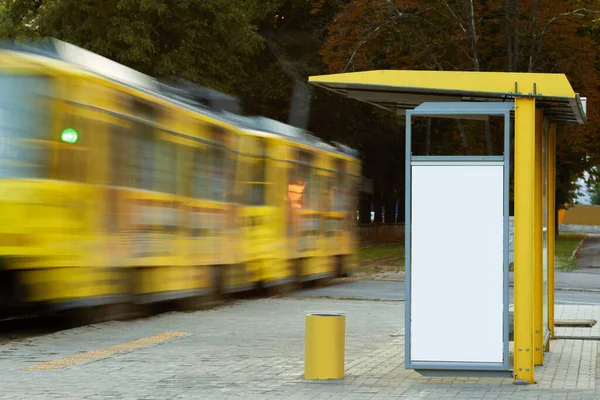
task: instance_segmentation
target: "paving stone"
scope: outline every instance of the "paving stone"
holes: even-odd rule
[[[213,310],[185,313],[171,313],[134,321],[105,323],[63,331],[40,337],[13,341],[0,347],[0,397],[8,399],[189,399],[243,399],[250,398],[273,399],[381,399],[392,398],[471,399],[599,399],[598,340],[557,340],[551,342],[551,352],[545,354],[544,367],[536,367],[537,385],[514,386],[511,379],[486,379],[450,377],[437,378],[425,377],[404,368],[404,303],[296,298],[277,298],[245,301]],[[338,381],[303,381],[305,314],[311,312],[341,312],[346,314],[346,378]],[[557,319],[600,319],[600,306],[569,305],[556,307]],[[79,354],[99,355],[59,369],[44,371],[23,371],[26,367]],[[186,334],[143,347],[122,345],[169,332]],[[597,324],[594,328],[560,328],[560,335],[593,336],[600,332]]]

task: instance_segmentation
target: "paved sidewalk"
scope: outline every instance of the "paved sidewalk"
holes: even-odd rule
[[[137,321],[104,323],[65,331],[41,337],[15,341],[0,347],[0,399],[335,399],[455,399],[474,398],[497,399],[600,399],[598,369],[598,340],[558,340],[551,343],[552,351],[546,354],[546,366],[536,368],[537,385],[517,386],[508,379],[425,378],[404,367],[404,302],[310,299],[286,297],[261,300],[247,300],[214,310],[183,313],[171,313]],[[303,380],[304,318],[308,312],[344,312],[347,316],[346,355],[346,378],[340,381],[308,382]],[[600,318],[600,306],[557,306],[558,318]],[[592,335],[600,331],[599,325],[580,333]],[[565,330],[560,333],[566,336],[575,332]]]

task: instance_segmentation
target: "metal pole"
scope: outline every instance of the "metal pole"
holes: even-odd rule
[[[515,383],[534,383],[533,335],[534,331],[533,318],[534,262],[534,220],[535,156],[535,99],[516,98],[515,103],[515,181],[514,185],[515,215],[514,238],[514,349],[514,371]]]
[[[555,285],[554,277],[555,269],[555,223],[556,213],[555,215],[556,201],[555,197],[556,191],[556,124],[552,123],[549,128],[548,135],[548,149],[547,153],[548,161],[548,215],[548,303],[548,320],[549,324],[550,338],[555,338],[555,309],[554,305]],[[548,340],[546,351],[549,351],[550,343]]]
[[[540,109],[535,109],[535,199],[532,205],[535,207],[534,216],[535,220],[534,233],[534,302],[534,364],[537,365],[543,365],[543,348],[544,344],[543,327],[543,250],[542,237],[543,229],[543,185],[543,161],[542,159],[543,151],[542,147],[543,143],[542,137],[543,133],[543,111]]]

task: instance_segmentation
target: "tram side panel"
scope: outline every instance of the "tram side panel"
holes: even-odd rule
[[[123,300],[123,295],[134,294],[136,301],[149,302],[207,292],[221,284],[227,291],[243,290],[258,284],[278,284],[298,274],[303,281],[331,275],[336,271],[331,257],[352,255],[351,233],[328,234],[345,229],[327,223],[331,216],[327,191],[335,174],[330,155],[304,145],[237,132],[214,128],[215,123],[130,89],[66,69],[55,76],[45,76],[46,87],[33,77],[30,87],[19,80],[20,101],[3,102],[1,107],[28,118],[3,119],[16,126],[9,130],[11,151],[19,156],[3,158],[1,211],[3,240],[0,249],[4,271],[18,271],[3,277],[3,306],[14,300],[52,304],[56,309]],[[181,133],[200,140],[182,141],[175,133]],[[2,76],[4,88],[9,91],[11,83]],[[14,297],[16,285],[15,280],[24,288]],[[29,87],[34,95],[27,98]]]

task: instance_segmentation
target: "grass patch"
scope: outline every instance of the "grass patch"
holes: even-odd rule
[[[556,238],[555,245],[555,268],[561,271],[572,271],[577,269],[576,263],[576,259],[573,254],[587,236],[586,234],[568,233],[562,233]],[[509,267],[509,271],[514,271],[514,263],[510,263]]]
[[[404,245],[398,244],[390,244],[377,246],[360,248],[358,254],[359,267],[357,269],[357,273],[374,274],[388,272],[404,271]],[[568,233],[562,233],[556,238],[555,247],[555,268],[561,271],[572,271],[577,269],[576,263],[576,259],[573,254],[587,236],[586,234]],[[508,270],[513,271],[513,264],[511,263]]]
[[[386,245],[363,248],[360,248],[358,253],[359,265],[356,272],[367,274],[373,274],[385,272],[389,272],[404,271],[404,246],[399,244],[389,244],[391,245]]]
[[[555,268],[556,268],[562,271],[572,271],[577,269],[576,262],[576,258],[572,255],[580,245],[587,235],[584,234],[568,233],[558,235],[555,244]]]
[[[391,256],[395,257],[399,257],[404,255],[404,246],[399,244],[392,244],[388,245],[383,245],[370,247],[360,248],[358,254],[359,259],[360,263],[377,260],[382,258],[386,258]]]

